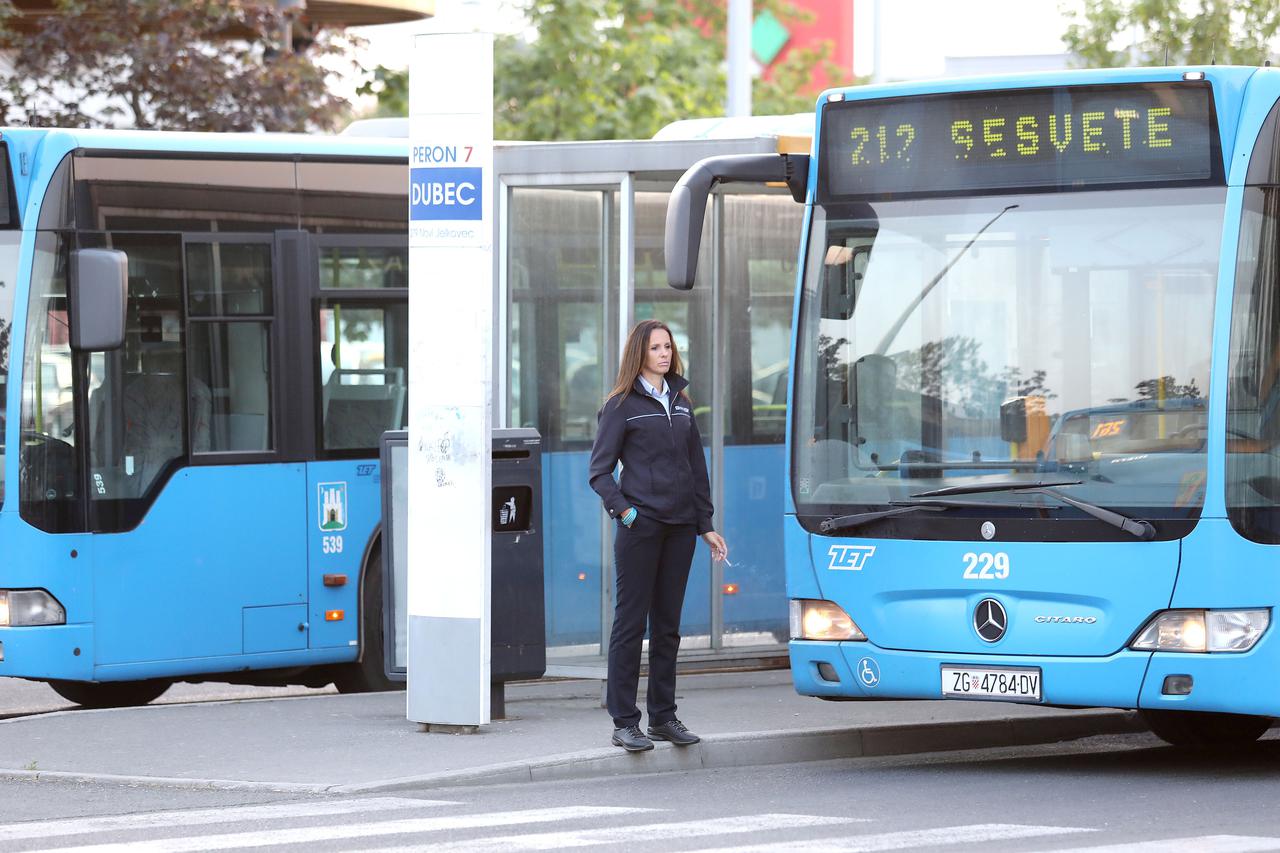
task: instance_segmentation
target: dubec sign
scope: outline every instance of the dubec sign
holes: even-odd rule
[[[491,133],[491,127],[484,128],[474,115],[437,115],[428,126],[432,129],[426,138],[414,140],[410,148],[409,211],[411,245],[439,247],[483,247],[491,242],[491,228],[486,225],[490,218],[486,209],[486,172],[492,169],[492,140],[483,138],[486,132]]]

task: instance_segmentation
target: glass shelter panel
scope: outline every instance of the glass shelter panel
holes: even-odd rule
[[[612,561],[605,561],[599,500],[587,485],[587,468],[597,417],[617,357],[608,351],[605,296],[616,276],[616,263],[610,262],[617,237],[611,193],[605,189],[512,188],[508,208],[508,382],[511,425],[537,427],[543,438],[543,500],[556,519],[546,525],[545,545],[547,638],[553,654],[597,654],[601,651],[603,598],[610,582]]]
[[[710,476],[714,479],[718,474],[710,465],[714,398],[713,377],[715,344],[712,321],[712,292],[705,282],[714,267],[705,256],[706,270],[699,264],[699,283],[689,292],[676,291],[667,284],[663,243],[668,192],[636,192],[635,197],[635,269],[634,322],[657,318],[671,327],[675,344],[683,362],[695,419],[708,457]],[[709,549],[699,540],[687,585],[681,624],[682,649],[710,648],[712,630],[711,609],[712,581]]]
[[[786,195],[725,195],[723,199],[723,272],[720,280],[723,342],[716,349],[725,357],[722,509],[723,531],[732,548],[731,565],[724,567],[720,591],[723,603],[723,643],[727,646],[767,645],[787,641],[788,615],[783,566],[782,520],[785,509],[785,424],[792,313],[803,208]]]

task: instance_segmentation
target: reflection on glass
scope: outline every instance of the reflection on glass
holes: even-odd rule
[[[834,512],[853,505],[882,505],[926,489],[970,483],[985,475],[1033,479],[1049,471],[1086,481],[1070,493],[1108,506],[1139,507],[1149,518],[1186,518],[1204,502],[1206,398],[1223,192],[1211,189],[1059,194],[861,204],[816,211],[805,283],[795,430],[795,495],[811,514]],[[998,493],[986,499],[998,504],[1010,497]]]
[[[1280,544],[1280,189],[1272,187],[1246,188],[1237,261],[1236,289],[1233,308],[1227,406],[1227,513],[1235,529],[1251,540],[1269,544]]]
[[[198,415],[193,415],[193,434],[208,433],[208,449],[212,452],[249,452],[270,450],[273,446],[270,410],[270,374],[269,325],[261,322],[199,322],[191,325],[192,398],[194,402],[201,387],[207,389],[212,401],[208,424],[199,423]]]
[[[4,475],[6,407],[13,324],[13,309],[18,273],[18,253],[21,234],[15,231],[0,232],[0,506],[4,506],[5,480]]]
[[[20,467],[20,505],[22,517],[36,528],[52,532],[72,531],[82,526],[77,507],[80,468],[75,446],[74,414],[72,404],[72,360],[68,337],[66,288],[67,248],[64,239],[54,234],[37,234],[28,311],[22,386],[22,437]]]
[[[320,286],[325,289],[367,289],[404,288],[408,286],[408,252],[407,248],[385,247],[322,247],[320,251]]]

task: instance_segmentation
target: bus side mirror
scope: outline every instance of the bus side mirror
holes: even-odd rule
[[[127,295],[128,261],[126,252],[101,249],[78,249],[71,253],[68,292],[71,319],[70,344],[74,350],[93,352],[118,349],[124,344]]]
[[[664,248],[668,281],[672,288],[689,291],[694,284],[707,199],[714,184],[720,182],[786,183],[796,201],[804,203],[807,191],[809,156],[796,154],[748,154],[711,157],[700,161],[688,169],[674,188],[669,199],[665,228]]]

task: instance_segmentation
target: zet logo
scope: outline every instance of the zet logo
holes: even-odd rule
[[[860,571],[875,552],[875,546],[833,545],[829,550],[830,563],[829,570],[841,570]]]
[[[345,482],[318,483],[319,529],[325,532],[336,532],[346,529],[348,517],[347,486]]]

